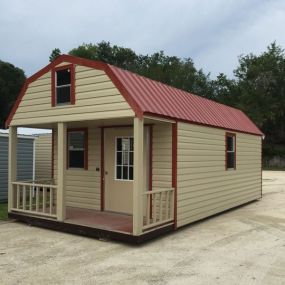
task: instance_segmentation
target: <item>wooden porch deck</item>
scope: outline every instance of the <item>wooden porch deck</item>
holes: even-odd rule
[[[66,212],[66,218],[64,222],[72,224],[81,225],[111,231],[115,231],[127,233],[132,234],[133,224],[132,215],[103,211],[99,211],[87,209],[77,208],[71,207],[67,207]]]

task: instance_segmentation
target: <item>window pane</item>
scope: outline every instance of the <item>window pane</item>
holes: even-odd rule
[[[117,151],[121,151],[122,149],[122,139],[121,138],[117,138]]]
[[[122,167],[121,166],[117,166],[116,169],[116,178],[118,179],[122,179],[122,177],[121,173]]]
[[[72,150],[76,149],[83,150],[84,150],[84,140],[85,140],[84,136],[84,132],[80,131],[82,132],[69,132],[69,149]]]
[[[129,138],[123,138],[122,141],[122,150],[124,151],[128,151],[130,148],[130,142]]]
[[[234,168],[235,166],[235,154],[234,152],[230,152],[230,154],[228,151],[227,156],[227,168]]]
[[[117,152],[117,165],[122,165],[122,152]]]
[[[80,168],[84,168],[84,151],[76,151],[72,150],[70,151],[69,152],[69,167]]]
[[[129,161],[129,165],[133,165],[133,152],[130,152],[129,154],[130,158]]]
[[[134,149],[134,142],[133,138],[130,138],[130,151],[133,151]]]
[[[57,84],[56,86],[66,85],[71,83],[71,77],[70,73],[71,74],[69,69],[63,69],[65,70],[60,70],[56,72]]]
[[[133,180],[133,167],[130,167],[129,170],[129,180]]]
[[[234,137],[230,136],[227,136],[227,150],[229,151],[233,151],[234,149]]]
[[[128,167],[127,166],[123,166],[123,179],[127,180],[128,178]]]
[[[70,101],[70,86],[64,86],[66,87],[56,88],[56,92],[57,104],[65,103],[69,103]]]
[[[124,151],[123,154],[123,165],[128,165],[129,163],[129,153],[126,151]]]

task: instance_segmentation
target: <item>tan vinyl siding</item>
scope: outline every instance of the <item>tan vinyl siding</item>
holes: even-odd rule
[[[44,135],[39,135],[35,140],[35,176],[36,180],[47,179],[51,179],[52,173],[51,174],[52,166],[52,135],[50,134],[42,134]]]
[[[158,124],[153,126],[153,189],[168,189],[172,187],[172,125],[168,123],[163,124]]]
[[[66,202],[66,206],[100,210],[100,171],[96,171],[96,167],[100,169],[100,158],[101,154],[100,151],[101,147],[100,142],[101,141],[100,130],[98,127],[88,127],[88,170],[78,169],[66,169],[65,174]],[[54,163],[55,177],[55,181],[57,174],[57,140],[56,133],[55,131]]]
[[[37,123],[46,123],[76,121],[84,120],[101,119],[125,117],[133,116],[134,114],[130,107],[113,83],[104,71],[81,66],[76,66],[75,71],[75,94],[76,100],[75,105],[67,105],[51,107],[51,71],[45,74],[29,85],[23,98],[12,120],[11,125],[22,125],[35,123],[35,118]]]
[[[178,123],[178,145],[177,168],[178,175],[177,180],[177,197],[178,201],[177,208],[177,222],[179,227],[225,210],[259,198],[261,197],[261,137],[242,133],[236,133],[236,145],[237,149],[236,156],[236,170],[225,170],[225,130],[218,129],[182,123]]]

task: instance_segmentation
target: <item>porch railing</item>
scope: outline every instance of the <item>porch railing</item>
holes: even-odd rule
[[[145,215],[143,223],[143,230],[145,230],[165,224],[174,221],[174,188],[159,190],[148,191],[143,193],[146,199],[144,199],[146,204],[145,211]]]
[[[12,182],[13,190],[13,204],[12,211],[34,214],[41,216],[56,218],[56,197],[57,185],[54,185],[52,180],[39,180],[37,181],[22,181]]]

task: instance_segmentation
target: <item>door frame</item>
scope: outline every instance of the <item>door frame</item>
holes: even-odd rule
[[[108,126],[103,126],[99,127],[101,130],[100,135],[101,133],[101,137],[100,141],[101,147],[100,146],[101,151],[100,160],[101,158],[100,167],[100,201],[100,209],[101,211],[105,211],[105,129],[108,128],[128,128],[132,127],[133,129],[133,125],[112,125]],[[147,168],[148,166],[148,183],[149,191],[153,190],[152,189],[152,185],[153,173],[152,169],[153,139],[152,141],[153,133],[153,124],[145,124],[144,127],[148,127],[149,129],[148,152],[149,155]]]

